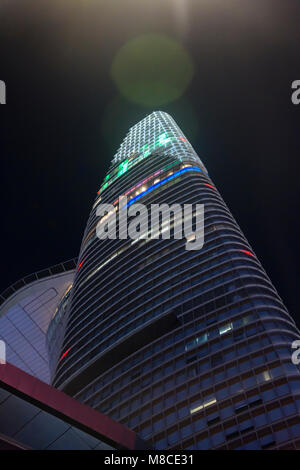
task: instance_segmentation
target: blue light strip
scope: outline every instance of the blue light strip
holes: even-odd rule
[[[151,186],[146,190],[142,193],[130,200],[124,208],[128,207],[142,197],[153,190],[165,183],[173,179],[181,174],[186,172],[189,171],[199,171],[203,173],[204,173],[203,170],[198,167],[188,167],[178,171],[172,175],[155,184]]]

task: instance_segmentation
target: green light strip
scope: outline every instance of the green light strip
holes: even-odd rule
[[[153,145],[149,145],[147,144],[143,146],[141,150],[144,151],[133,160],[130,162],[128,158],[119,164],[117,173],[114,177],[109,174],[105,177],[104,183],[98,192],[99,195],[102,192],[112,183],[143,159],[150,155],[157,147],[164,146],[168,144],[173,140],[178,139],[175,137],[168,137],[166,133],[161,134]]]

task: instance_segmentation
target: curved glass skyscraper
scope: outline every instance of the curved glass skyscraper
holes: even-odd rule
[[[291,362],[291,342],[299,337],[299,332],[271,282],[210,178],[205,167],[188,141],[171,117],[164,112],[154,112],[131,128],[114,159],[93,205],[82,242],[75,280],[60,322],[51,327],[51,333],[62,339],[60,355],[54,358],[52,380],[53,385],[131,428],[159,449],[239,449],[300,448],[300,377],[298,367]],[[205,204],[205,244],[201,250],[186,250],[186,239],[152,239],[148,238],[101,240],[96,236],[97,208],[104,203],[112,204],[113,208],[106,218],[121,214],[118,196],[127,196],[127,207],[137,201],[146,205],[162,203]],[[170,221],[171,230],[176,229],[174,216]]]

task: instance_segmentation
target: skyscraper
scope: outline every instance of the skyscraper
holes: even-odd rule
[[[61,339],[60,353],[54,357],[51,384],[131,428],[159,449],[239,449],[300,448],[300,377],[298,367],[291,362],[291,342],[299,337],[298,329],[256,256],[210,178],[204,165],[173,119],[165,112],[154,112],[131,128],[115,156],[94,203],[82,241],[76,275],[63,318],[51,331]],[[205,240],[202,250],[185,250],[186,239],[132,239],[99,240],[95,230],[100,218],[95,214],[100,204],[113,203],[113,214],[122,211],[118,206],[119,196],[127,196],[127,207],[137,201],[146,205],[162,203],[205,204]],[[174,230],[174,218],[169,222]]]

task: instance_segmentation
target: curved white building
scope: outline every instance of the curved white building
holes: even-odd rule
[[[51,382],[50,378],[45,336],[50,322],[54,316],[61,299],[72,283],[76,264],[76,260],[71,260],[28,276],[17,282],[4,291],[0,296],[0,339],[6,344],[6,361],[47,383]]]

